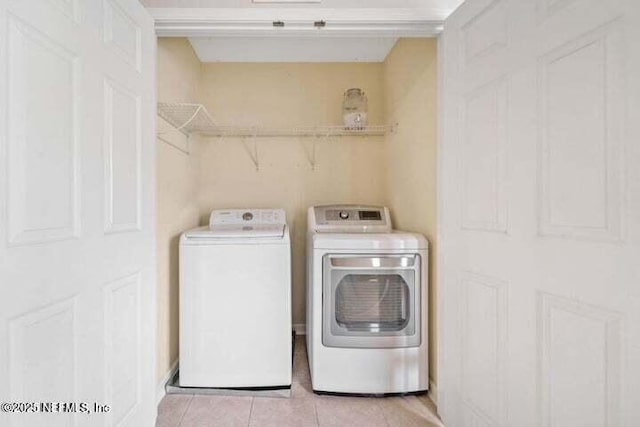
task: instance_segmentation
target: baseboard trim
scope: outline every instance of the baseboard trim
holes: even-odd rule
[[[174,376],[178,369],[178,358],[172,364],[169,370],[165,374],[159,382],[158,382],[156,390],[156,404],[157,406],[166,394],[165,386],[170,379]]]
[[[293,323],[293,328],[297,336],[298,335],[306,335],[306,323],[295,323],[294,325]]]
[[[430,381],[428,395],[429,398],[437,408],[438,404],[437,397],[438,396],[437,392],[437,384],[432,381]]]

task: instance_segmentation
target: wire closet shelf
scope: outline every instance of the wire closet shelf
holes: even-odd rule
[[[260,167],[260,158],[257,140],[261,137],[265,138],[284,137],[311,138],[310,144],[305,144],[305,152],[311,168],[315,171],[316,165],[316,148],[318,141],[327,141],[332,140],[336,137],[362,137],[383,136],[389,132],[395,131],[395,126],[379,125],[360,128],[347,128],[342,125],[330,125],[283,127],[247,126],[223,126],[216,124],[212,117],[202,104],[188,103],[158,103],[158,115],[168,123],[173,129],[169,131],[158,132],[158,138],[162,141],[189,155],[190,137],[195,134],[206,137],[229,138],[240,138],[257,171]],[[181,132],[186,138],[186,150],[172,142],[168,139],[166,134],[172,132]]]
[[[392,126],[382,125],[369,126],[361,128],[346,128],[340,125],[324,125],[287,127],[247,126],[224,126],[216,124],[206,109],[202,104],[186,103],[158,103],[158,115],[176,129],[186,136],[193,134],[215,137],[308,137],[363,136],[382,136],[393,130]]]

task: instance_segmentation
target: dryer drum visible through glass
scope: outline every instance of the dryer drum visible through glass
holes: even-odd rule
[[[420,256],[416,254],[399,255],[395,254],[358,255],[328,254],[323,257],[323,344],[330,347],[388,348],[420,346]]]

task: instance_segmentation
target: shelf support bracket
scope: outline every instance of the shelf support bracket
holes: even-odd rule
[[[177,126],[176,130],[180,131],[191,123],[202,109],[203,107],[202,105],[198,105],[198,106],[195,111],[189,119],[184,123],[178,127]]]
[[[157,134],[157,139],[166,144],[181,152],[186,155],[190,155],[190,148],[189,137],[187,137],[187,145],[186,149],[183,148],[175,144],[171,141],[168,139],[164,137],[162,133]]]
[[[246,140],[247,139],[243,138],[243,145],[245,149],[249,155],[254,165],[255,165],[256,171],[259,171],[259,155],[257,145],[257,129],[254,129],[251,146],[248,145]]]
[[[312,171],[315,171],[316,167],[316,158],[317,144],[319,136],[320,135],[316,135],[312,142],[311,151],[309,158],[309,161]]]
[[[331,136],[331,130],[327,130],[326,133],[316,132],[312,141],[309,148],[303,141],[303,145],[307,159],[312,171],[316,171],[317,159],[317,145],[321,138],[324,141],[328,140]]]

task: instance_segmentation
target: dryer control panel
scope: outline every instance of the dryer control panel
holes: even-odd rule
[[[391,232],[391,223],[387,207],[351,205],[329,205],[327,206],[314,206],[309,209],[308,221],[309,231],[332,233],[386,233]]]

